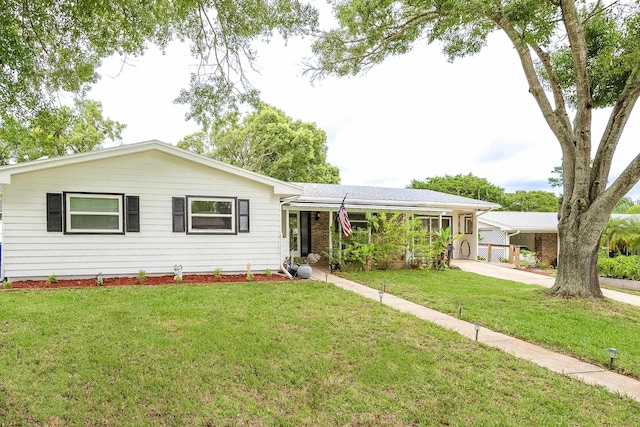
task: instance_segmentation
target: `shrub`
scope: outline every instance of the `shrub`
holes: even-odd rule
[[[221,274],[221,270],[222,271],[220,267],[218,267],[214,269],[213,274],[216,278],[220,278]]]
[[[410,238],[410,222],[404,220],[402,214],[398,213],[390,214],[382,213],[378,215],[367,214],[367,218],[375,232],[372,237],[373,244],[375,245],[371,250],[371,255],[377,268],[383,270],[395,267],[395,264],[402,259]]]
[[[620,255],[613,258],[603,257],[599,258],[598,263],[598,271],[601,276],[621,279],[636,280],[640,280],[640,258],[637,256],[624,256]]]
[[[6,288],[11,288],[12,286],[12,282],[8,281],[4,281],[3,283],[3,287]]]
[[[268,277],[272,276],[272,272],[271,270],[267,268],[265,271],[265,275]]]
[[[53,283],[57,283],[57,276],[55,274],[51,274],[53,275],[48,276],[48,283],[53,284]]]
[[[254,280],[254,276],[253,273],[248,273],[246,277],[246,279],[249,283],[250,282]]]
[[[141,269],[141,271],[140,269],[137,276],[137,280],[140,282],[144,282],[147,278],[147,275],[145,271]]]

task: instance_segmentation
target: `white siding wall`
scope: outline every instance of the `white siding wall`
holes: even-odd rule
[[[71,276],[94,276],[99,272],[108,275],[136,275],[141,268],[148,274],[172,273],[174,264],[181,264],[185,274],[196,272],[211,272],[218,266],[225,272],[242,272],[250,262],[253,271],[276,270],[280,266],[281,218],[279,199],[273,192],[272,187],[241,178],[159,152],[148,152],[13,176],[11,185],[4,185],[3,198],[4,215],[2,253],[4,276],[11,280],[22,278],[42,278],[55,273],[58,277]],[[46,232],[46,193],[60,193],[64,191],[118,193],[140,197],[140,232],[121,235],[66,235],[61,232]],[[172,232],[172,198],[187,195],[236,197],[250,200],[250,232],[233,235],[198,235]]]

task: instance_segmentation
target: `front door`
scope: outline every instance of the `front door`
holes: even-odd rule
[[[289,253],[292,258],[301,256],[300,246],[300,212],[289,212]]]
[[[311,229],[310,212],[293,212],[289,211],[289,249],[291,257],[305,257],[311,252]]]

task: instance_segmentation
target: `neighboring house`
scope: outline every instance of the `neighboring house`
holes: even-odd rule
[[[538,261],[551,265],[557,261],[558,251],[558,242],[557,233],[558,225],[557,212],[513,212],[495,211],[482,214],[478,217],[478,229],[480,238],[478,255],[484,259],[488,259],[488,244],[513,245],[524,246],[535,253]],[[500,247],[492,247],[491,260],[508,259],[508,248]]]
[[[400,212],[421,217],[425,226],[431,230],[450,226],[454,233],[466,233],[456,244],[455,257],[475,259],[477,255],[477,213],[499,207],[495,204],[426,190],[400,189],[334,185],[287,183],[217,161],[154,140],[85,153],[0,167],[0,184],[3,195],[2,277],[12,280],[46,277],[53,274],[59,277],[90,277],[102,272],[104,276],[135,275],[142,269],[148,274],[171,274],[175,265],[181,265],[185,274],[211,272],[217,267],[228,273],[245,271],[250,263],[253,271],[278,270],[287,256],[305,256],[312,252],[322,255],[328,250],[336,213],[343,199],[354,226],[366,225],[365,212]]]

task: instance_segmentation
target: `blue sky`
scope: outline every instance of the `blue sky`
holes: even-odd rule
[[[285,44],[276,40],[258,47],[260,73],[253,76],[252,81],[262,92],[264,100],[282,110],[291,118],[315,123],[327,133],[328,161],[340,169],[342,184],[405,187],[411,180],[437,176],[472,173],[508,190],[552,190],[547,183],[553,167],[561,164],[560,149],[528,90],[517,56],[504,37],[496,33],[481,53],[449,63],[437,46],[420,45],[404,56],[390,58],[364,75],[350,78],[330,78],[311,85],[309,76],[302,75],[302,61],[309,53],[308,40],[292,40]],[[128,125],[123,135],[124,144],[154,139],[174,144],[186,135],[199,129],[196,124],[185,121],[186,106],[172,104],[180,89],[188,85],[190,72],[195,68],[196,60],[191,58],[186,44],[175,43],[163,54],[152,48],[142,58],[129,58],[123,68],[121,58],[110,58],[101,69],[102,79],[87,96],[101,101],[106,115]],[[629,121],[614,161],[613,176],[617,175],[636,154],[640,131],[640,113],[636,109]],[[606,123],[606,110],[595,113],[593,133],[595,144]],[[629,194],[635,199],[640,198],[640,189]]]

